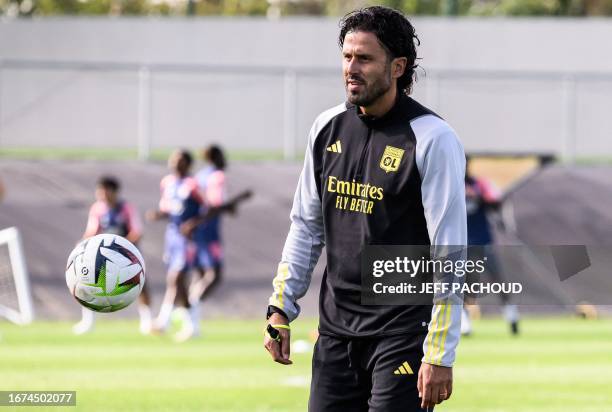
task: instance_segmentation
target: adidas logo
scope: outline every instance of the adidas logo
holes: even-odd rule
[[[414,373],[409,364],[407,363],[409,362],[404,361],[402,365],[397,369],[394,372],[395,375],[410,375],[414,374]]]
[[[342,153],[341,144],[340,140],[337,140],[334,144],[330,145],[326,150],[330,152],[338,153]]]

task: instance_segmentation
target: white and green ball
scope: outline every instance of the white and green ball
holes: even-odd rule
[[[94,311],[101,312],[113,312],[125,308],[137,299],[144,285],[145,279],[145,265],[143,257],[137,248],[130,242],[121,236],[110,234],[100,234],[84,240],[77,245],[69,256],[66,268],[66,281],[71,294],[82,305]]]

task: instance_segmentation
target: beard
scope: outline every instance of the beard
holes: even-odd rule
[[[352,76],[345,80],[345,87],[347,98],[349,102],[358,106],[365,107],[371,106],[374,102],[386,93],[391,87],[391,74],[386,66],[384,73],[370,82],[359,76]],[[348,79],[359,81],[362,85],[362,90],[359,92],[350,91],[348,87]]]

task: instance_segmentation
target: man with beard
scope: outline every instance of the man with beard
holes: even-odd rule
[[[452,390],[452,367],[460,334],[461,305],[442,299],[431,305],[361,305],[361,254],[365,246],[373,244],[428,245],[466,245],[466,215],[464,185],[465,155],[454,131],[445,121],[409,97],[414,77],[418,39],[412,25],[400,12],[384,7],[370,7],[350,13],[341,20],[339,40],[342,56],[347,102],[324,112],[316,119],[310,132],[304,166],[298,184],[291,213],[291,225],[269,301],[264,345],[276,362],[290,364],[290,323],[301,311],[296,301],[306,293],[313,269],[325,244],[328,263],[321,284],[319,335],[314,351],[309,411],[427,411],[450,397]]]

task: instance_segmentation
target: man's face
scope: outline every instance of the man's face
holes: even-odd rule
[[[373,33],[359,31],[346,33],[342,50],[343,58],[343,72],[348,102],[363,107],[370,106],[390,89],[392,85],[391,65],[386,52]]]

